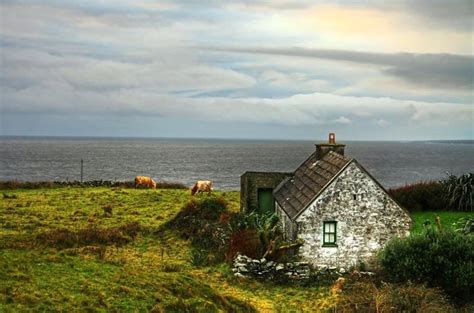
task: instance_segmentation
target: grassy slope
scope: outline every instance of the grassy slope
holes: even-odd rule
[[[309,312],[330,307],[333,300],[327,287],[288,287],[249,281],[238,281],[232,278],[226,265],[201,268],[193,267],[189,261],[190,244],[171,233],[158,237],[152,232],[175,215],[190,198],[187,190],[141,190],[113,188],[58,188],[49,189],[3,191],[8,196],[0,200],[0,311],[32,310],[53,311],[87,311],[146,311],[153,308],[157,311],[177,312],[198,310],[208,312],[220,311]],[[100,248],[86,247],[63,249],[38,245],[35,238],[37,234],[59,229],[79,230],[92,225],[106,229],[123,225],[136,220],[149,230],[142,233],[130,243],[120,247],[109,246]],[[413,213],[415,231],[419,231],[426,219],[434,220],[437,213]],[[219,193],[229,201],[232,210],[237,211],[239,204],[239,192]],[[440,212],[441,219],[447,228],[455,219],[470,213],[452,213]],[[105,215],[102,209],[107,206],[112,207],[112,216]]]
[[[152,232],[176,214],[190,198],[187,190],[143,190],[103,188],[59,188],[55,189],[23,190],[5,191],[7,196],[0,200],[0,311],[34,310],[49,311],[146,311],[150,310],[172,312],[195,311],[288,312],[312,311],[329,307],[332,301],[327,287],[285,287],[251,281],[238,281],[232,278],[226,265],[202,268],[193,267],[189,261],[189,244],[171,233],[158,237]],[[92,225],[104,229],[120,226],[136,220],[147,229],[131,242],[121,247],[85,247],[62,249],[40,245],[35,241],[38,234],[59,229],[80,230]],[[231,203],[231,210],[238,210],[239,192],[220,193]],[[106,215],[102,209],[107,206],[112,207],[112,216]]]

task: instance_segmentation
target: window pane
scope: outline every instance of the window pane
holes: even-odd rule
[[[324,237],[324,243],[330,242],[329,239],[329,234],[325,234]]]
[[[324,226],[324,232],[328,232],[331,230],[329,229],[330,227],[329,223],[326,223],[325,221]]]
[[[329,234],[329,242],[334,243],[335,241],[335,235],[333,234]]]
[[[335,224],[333,223],[329,223],[329,232],[334,233],[335,231]]]

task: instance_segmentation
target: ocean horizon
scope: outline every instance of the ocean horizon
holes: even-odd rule
[[[98,179],[122,181],[131,180],[137,175],[151,176],[159,181],[171,181],[191,185],[195,180],[206,179],[213,180],[217,189],[226,190],[235,190],[240,188],[240,175],[247,171],[272,171],[291,172],[313,152],[316,144],[326,140],[299,140],[227,138],[165,138],[143,137],[87,137],[55,136],[0,136],[0,180],[37,181],[71,181],[80,179],[80,160],[84,161],[84,180],[94,180]],[[460,174],[474,171],[474,140],[419,140],[415,141],[395,140],[391,141],[345,140],[340,142],[346,145],[346,156],[356,159],[387,188],[423,181],[443,179],[447,173]]]

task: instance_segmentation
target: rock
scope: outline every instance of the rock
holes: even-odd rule
[[[240,273],[235,273],[234,276],[240,278],[248,278],[246,276]]]
[[[283,264],[280,263],[276,265],[275,270],[278,271],[284,270],[285,268]]]

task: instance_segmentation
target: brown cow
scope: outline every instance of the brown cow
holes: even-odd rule
[[[136,176],[135,179],[135,188],[139,187],[140,186],[145,186],[149,188],[156,189],[156,183],[151,177],[143,176]]]
[[[191,190],[191,195],[195,195],[195,194],[204,192],[208,192],[208,196],[213,190],[213,185],[212,181],[197,181]]]

